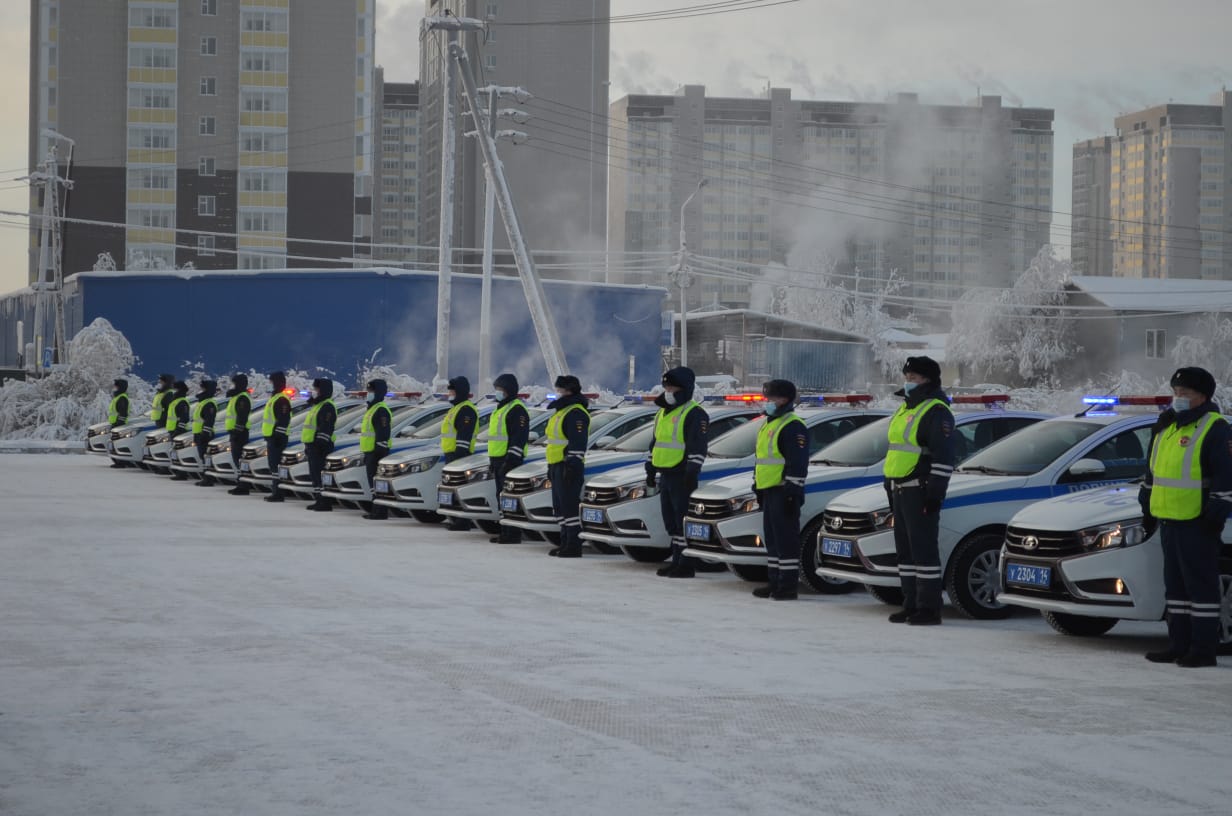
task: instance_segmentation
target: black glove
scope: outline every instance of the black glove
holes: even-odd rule
[[[686,474],[686,491],[689,496],[698,488],[699,480],[699,472],[695,470],[689,470]]]
[[[894,501],[892,485],[887,478],[883,483],[884,488],[887,498],[888,505],[890,510],[893,511]]]
[[[1139,488],[1138,497],[1138,501],[1145,522],[1152,518],[1150,510],[1151,490],[1144,486]]]
[[[936,497],[926,497],[923,504],[923,509],[924,515],[931,516],[939,514],[943,504],[943,500]]]
[[[1204,531],[1214,535],[1221,535],[1228,519],[1228,507],[1223,501],[1214,501],[1207,504],[1200,517],[1200,525]]]
[[[764,506],[764,492],[760,490],[755,488],[753,492],[754,492],[756,499],[759,510]]]
[[[803,487],[795,485],[787,484],[784,489],[785,495],[785,502],[788,509],[798,509],[802,507],[804,502],[804,491]]]
[[[577,478],[582,475],[584,468],[583,462],[579,459],[570,457],[566,459],[564,463],[566,474],[571,478]]]
[[[645,482],[646,486],[652,488],[656,486],[656,473],[652,467],[646,467],[646,480]]]

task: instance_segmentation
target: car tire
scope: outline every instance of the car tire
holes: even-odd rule
[[[438,524],[444,521],[444,516],[433,511],[425,510],[411,510],[411,516],[417,521],[426,524]]]
[[[818,549],[820,545],[818,537],[822,526],[822,518],[820,516],[805,527],[801,535],[800,570],[800,578],[803,584],[816,593],[829,595],[850,593],[855,587],[855,583],[839,579],[833,579],[817,575],[816,570],[820,564]]]
[[[880,586],[876,585],[866,585],[866,588],[870,595],[885,604],[892,606],[902,607],[904,599],[901,588]]]
[[[1118,619],[1112,618],[1086,616],[1043,610],[1041,614],[1047,623],[1056,631],[1064,635],[1076,637],[1096,637],[1104,634],[1110,630],[1118,623]]]
[[[980,533],[963,541],[954,549],[945,578],[945,587],[951,603],[964,615],[974,620],[992,620],[1009,618],[1013,613],[1015,608],[996,602],[996,595],[1000,592],[999,555],[1004,536],[992,533]]]
[[[743,580],[751,582],[764,583],[768,582],[768,568],[763,565],[737,564],[727,564],[730,570]]]
[[[481,530],[485,533],[493,536],[500,535],[502,530],[500,523],[496,521],[486,520],[476,520],[476,523]]]
[[[584,543],[588,543],[596,552],[607,555],[620,554],[622,550],[617,546],[612,545],[602,542],[588,541]]]
[[[626,555],[634,561],[642,563],[661,563],[671,556],[671,551],[667,548],[649,547],[643,546],[627,545],[623,548]]]

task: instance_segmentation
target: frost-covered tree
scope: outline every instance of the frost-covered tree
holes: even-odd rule
[[[1177,337],[1171,356],[1177,366],[1199,366],[1211,372],[1220,384],[1232,383],[1232,320],[1222,315],[1213,313],[1201,316],[1196,322],[1194,334]]]
[[[135,250],[129,254],[126,266],[126,270],[133,271],[160,270],[166,270],[173,267],[168,265],[167,261],[160,256],[148,254],[140,250]]]
[[[103,252],[98,254],[96,262],[92,266],[93,271],[117,271],[117,266],[110,252]]]
[[[1027,384],[1039,384],[1055,379],[1057,366],[1081,350],[1074,340],[1073,321],[1062,308],[1067,300],[1066,287],[1072,276],[1071,263],[1057,257],[1051,245],[1044,245],[1011,288],[1002,291],[976,290],[965,293],[953,307],[953,325],[947,345],[947,358],[949,362],[969,367],[976,376],[1005,375]]]

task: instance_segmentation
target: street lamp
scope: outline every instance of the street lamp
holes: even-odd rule
[[[675,274],[676,282],[680,288],[681,334],[681,345],[680,366],[687,366],[688,340],[687,327],[686,292],[691,280],[687,268],[687,241],[685,223],[685,210],[690,203],[708,182],[707,178],[702,178],[698,183],[696,189],[686,198],[681,207],[680,216],[680,232],[679,236],[680,258]]]

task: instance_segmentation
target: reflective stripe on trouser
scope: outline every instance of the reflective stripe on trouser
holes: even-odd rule
[[[282,455],[286,447],[286,442],[275,443],[272,439],[267,446],[267,463],[272,481],[271,484],[271,489],[274,494],[279,494],[279,478],[278,471],[281,461]]]
[[[573,551],[581,548],[580,536],[581,524],[579,507],[584,478],[582,468],[577,468],[571,476],[565,462],[549,465],[549,477],[552,483],[551,489],[553,512],[560,521],[561,548]]]
[[[673,565],[697,566],[695,559],[683,556],[683,550],[686,545],[683,533],[683,520],[687,512],[689,495],[689,478],[684,469],[660,472],[659,487],[660,509],[665,528],[671,540],[671,560]]]
[[[781,485],[762,490],[762,505],[764,532],[763,538],[767,554],[768,583],[771,591],[784,592],[798,591],[800,549],[800,510],[798,506],[789,509],[786,500],[786,490]]]
[[[1164,574],[1168,629],[1171,650],[1179,654],[1193,652],[1201,655],[1214,656],[1218,645],[1221,601],[1218,556],[1221,544],[1220,536],[1203,530],[1200,521],[1160,521],[1160,531],[1164,562]]]
[[[942,577],[938,541],[939,514],[928,516],[924,514],[924,490],[918,486],[902,487],[895,485],[893,491],[894,515],[894,535],[897,561],[903,596],[903,608],[908,611],[923,610],[939,610],[941,605]]]
[[[491,461],[496,489],[496,493],[498,497],[503,493],[506,475],[511,470],[519,466],[523,460],[515,458],[511,460],[508,456],[492,457]],[[521,529],[501,523],[500,528],[500,537],[502,541],[509,543],[518,543],[522,541]]]
[[[322,491],[322,475],[326,461],[326,455],[322,452],[314,445],[308,445],[306,448],[306,456],[312,490],[314,498],[319,498]]]
[[[243,447],[247,444],[249,437],[249,432],[247,428],[234,430],[229,432],[230,448],[230,453],[237,478],[239,474],[239,463],[242,456]]]

